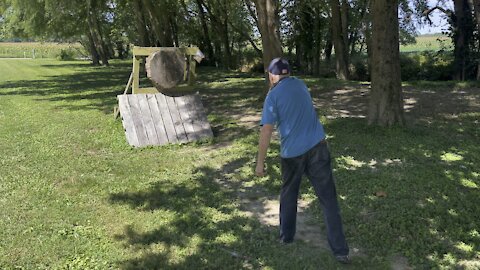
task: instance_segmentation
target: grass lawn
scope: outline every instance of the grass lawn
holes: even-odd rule
[[[261,76],[200,68],[198,88],[216,137],[210,142],[133,149],[127,145],[121,122],[112,118],[116,95],[122,93],[132,67],[129,62],[113,62],[110,68],[92,67],[84,62],[61,62],[53,60],[0,60],[0,214],[0,269],[321,269],[388,269],[396,265],[425,269],[478,268],[480,264],[480,179],[479,87],[475,84],[420,82],[405,85],[408,127],[387,129],[367,127],[363,118],[366,102],[367,86],[359,82],[344,83],[334,80],[306,78],[329,137],[339,197],[348,241],[356,250],[353,264],[346,267],[337,264],[327,250],[299,241],[284,247],[277,242],[278,229],[244,213],[245,199],[254,201],[277,195],[279,190],[278,142],[274,142],[268,157],[268,177],[260,178],[253,177],[253,164],[258,136],[255,121],[261,109],[260,98],[262,81]],[[324,233],[321,211],[313,199],[313,191],[306,182],[302,187],[304,200],[311,201],[306,211],[314,218],[312,224]]]

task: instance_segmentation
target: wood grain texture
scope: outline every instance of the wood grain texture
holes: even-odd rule
[[[119,104],[119,108],[128,143],[133,146],[140,147],[151,145],[162,145],[170,143],[183,143],[190,142],[209,137],[213,137],[212,131],[207,119],[204,108],[198,95],[191,95],[179,97],[171,97],[160,93],[158,94],[145,94],[123,95],[118,95]]]
[[[186,135],[182,120],[181,119],[175,100],[175,98],[167,96],[166,97],[167,105],[175,127],[175,129],[177,136],[179,142],[183,143],[188,142],[188,139]]]
[[[135,128],[133,125],[133,121],[131,113],[129,107],[127,95],[119,95],[117,96],[119,103],[119,109],[127,140],[128,143],[133,146],[138,147],[139,145],[138,139],[136,133]]]
[[[158,51],[154,53],[147,57],[145,66],[147,73],[147,77],[151,80],[154,85],[160,92],[164,89],[169,89],[174,87],[178,84],[184,80],[185,70],[186,63],[184,54],[178,50],[165,48]]]

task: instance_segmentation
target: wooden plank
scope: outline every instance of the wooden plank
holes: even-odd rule
[[[191,123],[193,128],[193,134],[187,134],[188,137],[189,135],[189,139],[192,138],[192,140],[197,140],[201,138],[202,126],[200,125],[201,121],[198,119],[199,115],[196,111],[195,104],[195,97],[192,95],[187,95],[189,96],[184,96],[185,107],[188,112],[189,112],[190,118]]]
[[[135,93],[136,94],[156,94],[160,92],[154,87],[146,87],[144,88],[138,88]]]
[[[148,56],[151,54],[160,50],[179,50],[183,53],[187,55],[196,55],[199,48],[197,47],[144,47],[134,46],[133,51],[134,56]]]
[[[202,126],[201,127],[201,131],[199,131],[200,138],[201,137],[213,137],[213,133],[211,129],[211,127],[208,121],[200,96],[196,94],[193,99],[193,103],[195,107],[195,111],[197,114],[197,118],[199,122],[198,125]]]
[[[133,74],[133,71],[130,75],[129,79],[126,86],[123,94],[125,95],[125,93],[126,95],[132,83],[133,79],[134,72]]]
[[[166,96],[162,94],[155,94],[156,97],[159,109],[162,116],[163,121],[168,140],[171,143],[177,143],[178,141],[177,135],[175,130],[175,126],[171,117],[170,112],[167,105]]]
[[[138,146],[144,146],[148,145],[148,138],[142,120],[141,113],[138,100],[136,95],[127,95],[128,99],[128,102],[130,106],[130,110],[132,115],[133,125],[135,128],[138,140]]]
[[[154,124],[153,119],[148,101],[147,100],[147,95],[145,94],[139,94],[138,93],[137,98],[139,102],[139,106],[141,113],[142,122],[144,126],[147,135],[148,141],[148,145],[158,145],[160,144]]]
[[[150,108],[154,126],[155,128],[158,139],[160,145],[168,144],[168,137],[166,132],[165,127],[157,100],[156,95],[151,94],[147,94],[146,96]]]
[[[127,142],[131,145],[137,147],[139,146],[139,144],[137,136],[133,122],[132,116],[130,111],[128,102],[127,95],[119,95],[117,96],[119,103],[119,108],[122,119],[123,126],[126,134]]]
[[[189,68],[188,81],[188,85],[193,85],[196,79],[196,60],[195,62],[192,56],[189,56]]]
[[[170,114],[172,118],[177,136],[179,142],[183,143],[188,141],[182,121],[174,98],[169,96],[165,96]]]
[[[188,100],[187,96],[181,96],[183,97],[178,97],[174,98],[183,124],[188,141],[193,141],[198,140],[198,136],[195,132],[193,125],[192,116],[192,110],[188,108]]]

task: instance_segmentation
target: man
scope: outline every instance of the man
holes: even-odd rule
[[[262,115],[258,154],[255,172],[257,176],[264,176],[264,162],[275,124],[281,136],[281,171],[283,183],[280,198],[280,239],[282,243],[289,243],[293,241],[296,229],[297,200],[302,176],[305,174],[311,182],[323,210],[327,233],[328,242],[335,257],[340,263],[349,263],[349,249],[345,239],[331,166],[330,155],[325,138],[325,133],[323,127],[319,121],[308,89],[304,82],[296,78],[290,76],[290,67],[286,59],[278,58],[272,60],[268,68],[271,87],[264,104]]]

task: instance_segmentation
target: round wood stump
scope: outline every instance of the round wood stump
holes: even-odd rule
[[[184,54],[175,48],[169,48],[167,49],[163,49],[159,51],[154,53],[147,57],[145,67],[147,72],[147,76],[152,82],[155,87],[161,92],[165,89],[171,89],[184,80],[186,62]]]

